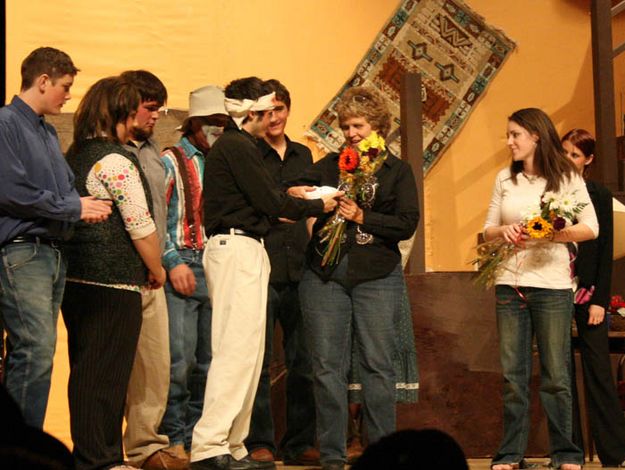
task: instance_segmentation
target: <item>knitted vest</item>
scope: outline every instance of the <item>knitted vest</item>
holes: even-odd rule
[[[90,224],[80,221],[75,225],[72,237],[64,244],[63,251],[67,260],[67,277],[87,281],[109,284],[145,285],[147,281],[147,270],[135,247],[125,227],[120,211],[114,204],[112,213],[105,222]],[[148,209],[153,211],[149,186],[137,158],[121,146],[95,137],[85,142],[78,148],[73,147],[68,151],[67,160],[75,176],[75,186],[81,197],[89,195],[86,188],[86,179],[93,165],[108,154],[115,153],[123,155],[133,163],[139,172],[148,203]]]

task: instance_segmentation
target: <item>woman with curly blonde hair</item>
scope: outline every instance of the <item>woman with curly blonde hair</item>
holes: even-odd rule
[[[396,351],[397,319],[405,294],[400,252],[397,245],[399,241],[410,238],[415,231],[419,217],[415,179],[409,165],[384,150],[376,156],[379,169],[370,177],[368,191],[357,191],[353,198],[342,196],[337,211],[345,222],[345,233],[337,243],[340,248],[333,261],[327,261],[328,245],[324,239],[324,227],[332,215],[319,218],[313,228],[313,235],[307,254],[307,264],[300,285],[300,297],[305,328],[311,346],[317,425],[322,467],[326,470],[342,469],[346,461],[346,439],[348,412],[348,376],[352,343],[358,351],[359,364],[351,364],[361,372],[364,420],[370,444],[395,431],[396,376],[393,362]],[[342,155],[356,156],[360,142],[380,144],[382,140],[373,136],[385,137],[390,127],[390,114],[383,100],[376,91],[363,87],[355,87],[345,93],[336,107],[346,143]],[[321,186],[345,187],[344,171],[345,161],[336,152],[316,163],[307,174],[305,182]],[[353,164],[359,165],[357,156]]]

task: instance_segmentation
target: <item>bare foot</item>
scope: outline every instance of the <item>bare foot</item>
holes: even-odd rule
[[[511,464],[497,464],[492,466],[491,465],[491,470],[514,470],[515,466],[514,466]],[[519,467],[517,466],[516,466],[517,469]]]
[[[581,470],[582,466],[578,464],[563,464],[558,468],[561,470]]]

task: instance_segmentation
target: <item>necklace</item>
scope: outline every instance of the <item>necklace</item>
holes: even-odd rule
[[[528,181],[530,184],[534,184],[539,177],[538,175],[530,175],[526,174],[523,170],[522,174]]]

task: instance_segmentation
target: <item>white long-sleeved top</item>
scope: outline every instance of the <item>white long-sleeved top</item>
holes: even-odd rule
[[[569,252],[565,243],[527,240],[525,247],[521,249],[507,261],[497,278],[496,284],[557,289],[573,288],[573,281],[571,277]],[[517,175],[517,185],[512,182],[510,169],[506,168],[497,175],[484,229],[504,225],[522,222],[525,214],[533,208],[538,208],[547,183],[546,179],[539,177],[529,179],[522,174]],[[575,193],[577,201],[587,204],[577,216],[577,222],[587,225],[597,237],[599,230],[598,221],[584,181],[578,174],[569,180],[565,179],[561,185],[559,193]]]

